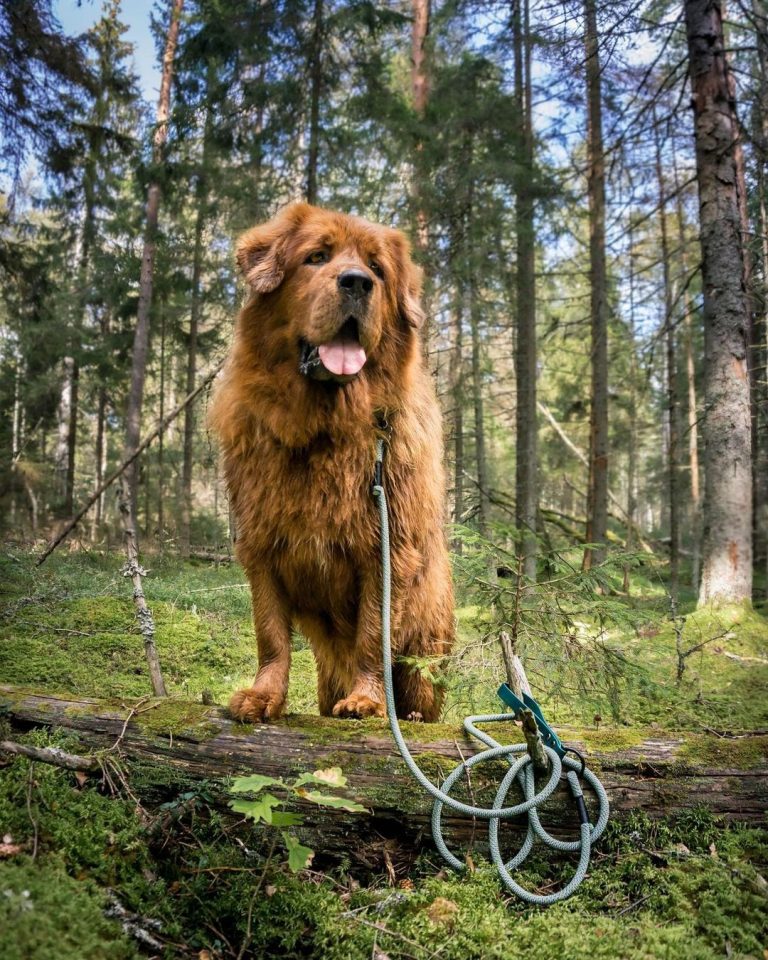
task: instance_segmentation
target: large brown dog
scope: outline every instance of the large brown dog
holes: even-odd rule
[[[437,656],[449,652],[453,634],[452,586],[443,530],[443,481],[439,412],[429,376],[422,362],[417,330],[424,318],[419,304],[420,274],[410,260],[408,243],[399,232],[358,219],[299,203],[284,209],[273,221],[246,232],[237,246],[237,260],[252,292],[238,319],[232,352],[214,399],[211,417],[222,444],[227,481],[236,522],[236,551],[250,581],[260,666],[252,687],[235,693],[229,705],[233,716],[245,722],[279,717],[286,701],[293,626],[309,638],[317,663],[320,714],[347,717],[384,716],[380,635],[380,563],[377,507],[371,493],[377,432],[385,418],[389,425],[385,472],[391,515],[393,591],[392,635],[398,715],[420,714],[427,722],[438,719],[442,694],[422,673],[396,658]]]

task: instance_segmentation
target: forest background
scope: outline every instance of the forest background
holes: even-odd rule
[[[299,198],[401,228],[425,272],[425,354],[444,414],[448,530],[456,572],[459,642],[448,672],[448,718],[488,708],[503,668],[497,635],[511,632],[549,716],[600,731],[600,725],[763,736],[768,659],[768,184],[768,9],[762,0],[615,3],[532,0],[173,0],[154,4],[150,27],[155,49],[132,47],[126,22],[149,13],[117,0],[68,7],[45,0],[1,0],[0,13],[0,516],[4,545],[0,681],[91,696],[141,697],[150,692],[221,701],[253,671],[255,655],[243,577],[234,565],[226,490],[205,410],[246,290],[234,271],[233,244],[240,233]],[[643,930],[671,929],[644,955],[706,956],[724,941],[741,956],[758,952],[760,921],[734,919],[748,896],[734,878],[711,874],[696,889],[657,900],[647,853],[621,894],[610,871],[596,881],[581,920],[594,932],[572,947],[598,957],[607,896],[617,912],[642,901]],[[191,908],[164,921],[196,948],[237,957],[257,948],[250,915],[216,899],[218,940]],[[306,909],[312,934],[297,933],[296,955],[380,949],[369,928],[347,942],[296,900],[285,912]],[[32,797],[32,762],[14,762],[0,826],[17,834]],[[316,711],[311,658],[299,636],[289,703],[295,711]],[[87,875],[103,888],[95,862],[64,846],[51,826],[50,849],[66,877]],[[405,955],[426,936],[404,907],[386,952]],[[716,888],[734,898],[697,927],[686,913]],[[743,876],[754,877],[757,840],[729,842]],[[124,879],[123,901],[146,914],[156,894]],[[711,835],[698,822],[664,836],[671,843]],[[446,895],[472,911],[472,895],[451,886]],[[610,943],[626,943],[627,921],[615,919]],[[164,876],[187,885],[183,857]],[[75,15],[94,24],[82,34],[68,28]],[[38,782],[40,802],[62,782]],[[251,898],[232,878],[226,896]],[[611,869],[627,855],[617,839]],[[34,883],[22,862],[18,884]],[[93,957],[110,935],[97,932]]]

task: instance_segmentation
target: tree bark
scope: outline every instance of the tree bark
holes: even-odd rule
[[[477,525],[481,534],[487,534],[488,510],[488,484],[485,433],[483,387],[479,305],[475,278],[472,274],[468,287],[469,299],[468,313],[470,318],[471,340],[472,401],[474,415],[475,453],[478,493],[478,502]]]
[[[690,477],[691,515],[691,539],[692,559],[691,584],[698,593],[700,577],[701,539],[701,506],[698,425],[698,412],[696,378],[696,367],[694,349],[693,312],[688,286],[688,262],[682,196],[678,175],[677,158],[673,136],[673,162],[675,182],[676,208],[676,215],[678,223],[678,242],[680,250],[680,263],[684,287],[682,292],[687,401],[688,456]]]
[[[464,290],[462,280],[458,278],[455,291],[454,322],[454,338],[451,356],[451,388],[453,408],[453,448],[454,470],[453,499],[454,503],[453,516],[454,525],[461,523],[463,514],[465,457],[464,450],[464,358],[463,354]],[[462,551],[462,541],[458,537],[454,540],[453,548],[459,555]]]
[[[602,129],[602,88],[597,27],[596,0],[584,0],[587,99],[588,103],[588,186],[590,237],[591,388],[588,500],[587,505],[587,539],[597,547],[585,550],[583,564],[585,571],[604,560],[607,535],[608,469],[608,352],[607,347],[608,319],[606,253],[605,246],[605,165]]]
[[[430,0],[412,0],[411,58],[412,62],[411,80],[414,108],[418,122],[423,123],[429,98],[429,81],[427,68],[426,47],[430,23]],[[425,255],[428,248],[428,218],[423,202],[423,138],[418,137],[415,149],[416,154],[415,173],[413,181],[413,198],[417,223],[417,245],[421,254]]]
[[[197,209],[195,223],[189,335],[187,354],[186,389],[187,395],[194,390],[197,368],[198,338],[201,308],[201,281],[203,261],[203,236],[207,215],[208,193],[208,167],[213,114],[210,93],[213,79],[209,69],[208,84],[208,101],[206,105],[202,152],[196,190]],[[181,520],[179,531],[179,549],[182,557],[188,557],[190,548],[190,532],[192,509],[192,482],[195,418],[195,406],[191,404],[185,408],[184,423]]]
[[[361,835],[394,838],[416,851],[433,849],[430,834],[431,799],[409,775],[392,742],[386,721],[370,720],[361,722],[293,715],[275,723],[244,727],[227,719],[221,708],[176,700],[122,702],[39,694],[0,684],[0,707],[13,729],[40,726],[68,730],[79,739],[78,753],[113,747],[118,739],[121,756],[142,763],[142,782],[151,784],[156,769],[156,788],[176,784],[176,794],[201,778],[211,780],[248,772],[291,778],[298,772],[340,765],[349,781],[345,793],[367,807],[363,815],[334,810],[328,817],[311,804],[301,808],[307,827],[322,833],[324,850],[353,849]],[[613,816],[642,811],[655,819],[703,805],[715,815],[755,824],[764,821],[768,737],[750,734],[733,737],[698,734],[650,734],[632,747],[599,748],[621,733],[561,730],[564,741],[580,749],[607,789]],[[469,740],[458,725],[406,724],[406,735],[411,751],[433,782],[442,779],[457,763],[479,751],[479,745]],[[541,816],[546,826],[561,836],[579,831],[567,790],[562,789]],[[474,797],[485,803],[506,768],[502,763],[490,768],[473,768],[472,781]],[[469,843],[476,832],[481,847],[483,833],[471,819],[447,815],[447,835],[458,845]],[[502,741],[523,742],[522,732],[510,722]],[[739,755],[752,758],[748,764],[737,761]],[[594,804],[587,792],[587,807],[594,811]]]
[[[124,461],[131,456],[139,444],[141,431],[141,418],[149,341],[150,323],[157,230],[162,192],[159,174],[168,135],[168,123],[175,54],[184,0],[171,0],[170,18],[162,64],[162,75],[152,153],[154,175],[148,187],[144,240],[141,267],[136,325],[133,344],[131,378],[126,414],[126,432]],[[136,513],[137,472],[132,463],[125,475],[132,515]]]
[[[750,601],[752,586],[752,501],[750,391],[747,358],[749,321],[744,280],[744,257],[736,156],[739,129],[734,107],[735,89],[724,48],[722,3],[717,0],[686,0],[685,11],[694,115],[704,298],[705,360],[705,480],[703,566],[698,605]]]
[[[675,302],[672,286],[666,202],[666,189],[663,174],[660,132],[653,108],[655,161],[659,208],[659,218],[664,299],[664,333],[666,345],[666,372],[668,431],[668,493],[670,575],[669,590],[673,605],[677,603],[679,588],[680,531],[679,522],[679,410],[677,374],[676,325],[673,315]]]
[[[755,528],[758,533],[754,546],[757,561],[758,547],[762,549],[765,585],[764,596],[768,598],[768,216],[766,212],[766,194],[768,183],[768,8],[763,0],[753,0],[752,10],[755,21],[760,25],[756,32],[759,75],[759,92],[753,106],[752,129],[757,171],[757,234],[760,239],[757,248],[757,257],[759,280],[755,285],[755,314],[753,329],[751,369],[756,381],[756,446],[753,451]]]
[[[533,136],[531,106],[531,53],[528,0],[513,5],[513,19],[515,62],[515,100],[522,131],[517,181],[515,186],[517,255],[516,263],[517,338],[515,351],[516,371],[516,522],[519,537],[518,550],[523,560],[522,574],[528,582],[535,582],[537,553],[536,520],[538,501],[537,460],[537,417],[536,396],[537,354],[533,172]]]
[[[629,440],[627,474],[627,504],[626,508],[627,528],[626,549],[628,554],[632,552],[635,518],[637,504],[636,487],[638,434],[637,427],[638,385],[636,329],[635,318],[635,267],[633,222],[630,216],[628,241],[629,247],[629,295],[628,324],[630,336],[630,348],[629,419]],[[631,586],[629,563],[623,570],[623,590],[629,595]]]
[[[311,204],[317,204],[318,189],[319,133],[320,133],[319,114],[322,83],[322,59],[324,24],[324,0],[315,0],[313,16],[313,29],[310,59],[310,120],[306,186],[306,201]]]

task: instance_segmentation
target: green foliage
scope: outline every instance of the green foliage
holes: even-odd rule
[[[257,774],[236,778],[229,787],[230,793],[250,795],[251,799],[236,798],[228,802],[233,811],[257,823],[261,822],[274,827],[296,826],[302,824],[302,816],[294,812],[276,809],[300,798],[319,805],[352,812],[364,812],[365,808],[359,804],[344,797],[305,788],[309,784],[317,784],[327,787],[344,788],[347,782],[339,766],[301,774],[292,781]],[[294,872],[308,866],[314,855],[314,850],[299,843],[298,838],[284,830],[279,831],[288,853],[288,865]],[[268,786],[275,788],[280,796],[262,792]]]
[[[134,950],[115,924],[104,919],[107,886],[127,910],[159,926],[150,928],[173,955],[172,943],[184,943],[193,955],[203,949],[224,954],[229,942],[237,951],[245,940],[251,906],[249,956],[368,960],[376,947],[393,958],[427,960],[436,953],[448,960],[509,956],[510,944],[533,959],[715,960],[727,952],[736,960],[762,955],[768,887],[764,878],[768,855],[768,835],[763,828],[721,823],[697,808],[679,817],[652,821],[640,814],[611,822],[578,896],[544,911],[505,898],[494,870],[486,865],[463,877],[435,869],[429,857],[408,871],[412,886],[393,890],[383,877],[350,867],[332,869],[326,858],[310,872],[302,872],[310,853],[288,829],[239,825],[217,810],[220,786],[201,783],[172,797],[156,811],[139,812],[132,799],[102,794],[96,778],[80,786],[73,773],[16,758],[0,776],[0,829],[24,850],[0,866],[0,949],[14,960],[134,958]],[[534,853],[521,880],[535,888],[555,882],[571,868],[566,862],[551,863]],[[326,785],[342,786],[343,777],[335,770],[302,775],[307,788],[317,778]],[[75,749],[71,739],[37,732],[30,742]],[[273,777],[250,775],[241,779],[256,788],[255,798],[274,787]],[[31,778],[30,806],[40,834],[38,856],[31,859],[33,828],[26,805]],[[146,822],[170,814],[174,817],[153,842]],[[140,782],[137,769],[127,764],[123,773],[136,790]],[[275,840],[286,847],[287,863],[269,854]],[[34,926],[28,922],[26,900],[34,902]]]
[[[617,724],[661,725],[668,729],[720,725],[727,729],[752,729],[765,725],[768,709],[763,692],[768,681],[768,620],[755,610],[691,610],[693,598],[684,603],[683,646],[699,648],[688,659],[684,683],[675,686],[677,659],[674,629],[657,563],[647,554],[610,553],[606,562],[586,572],[581,569],[581,550],[542,550],[537,583],[516,578],[515,528],[495,523],[486,539],[467,527],[458,530],[463,550],[454,557],[458,596],[464,604],[458,611],[460,640],[453,661],[461,664],[460,672],[447,665],[448,716],[498,709],[493,693],[505,674],[497,636],[503,629],[515,638],[537,698],[552,722],[590,725],[610,720]],[[633,596],[623,593],[624,568],[632,570]]]

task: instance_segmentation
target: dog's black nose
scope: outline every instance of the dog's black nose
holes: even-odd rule
[[[355,298],[360,299],[369,294],[373,287],[373,281],[369,275],[360,269],[348,269],[341,273],[338,278],[338,286],[349,295]]]

